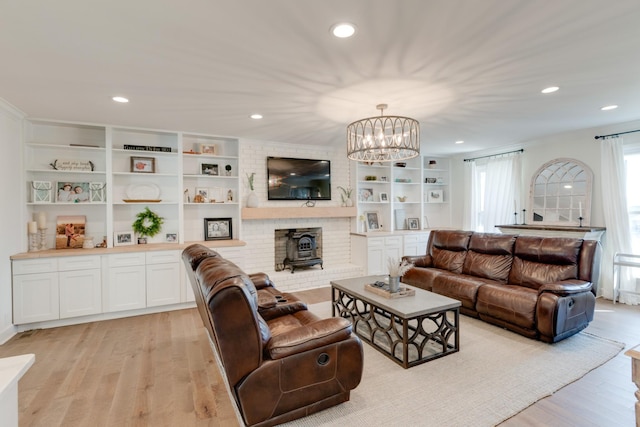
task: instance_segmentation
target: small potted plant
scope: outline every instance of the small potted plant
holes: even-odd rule
[[[346,206],[349,207],[353,206],[353,201],[351,200],[351,196],[353,189],[350,187],[345,188],[341,186],[336,187],[341,191],[342,206]]]
[[[258,207],[258,198],[254,191],[254,184],[255,172],[250,173],[252,174],[246,174],[247,178],[247,182],[250,189],[251,190],[247,198],[247,207],[250,208],[254,208]]]

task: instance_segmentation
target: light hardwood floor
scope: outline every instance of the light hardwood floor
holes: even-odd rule
[[[20,426],[238,426],[228,395],[212,355],[204,328],[196,310],[191,309],[42,330],[21,333],[0,347],[0,357],[29,353],[36,353],[36,362],[19,383]],[[630,359],[621,353],[614,359],[501,424],[502,427],[532,426],[634,426],[635,385],[631,382]],[[596,317],[586,331],[625,343],[627,349],[640,343],[640,308],[598,300]],[[330,288],[322,288],[296,294],[310,304],[330,300]]]

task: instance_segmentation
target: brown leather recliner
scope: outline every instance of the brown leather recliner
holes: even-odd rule
[[[321,319],[308,311],[306,305],[291,295],[278,292],[267,275],[262,273],[247,275],[239,267],[203,245],[195,244],[186,248],[182,255],[195,296],[198,309],[209,335],[234,401],[246,426],[270,426],[299,418],[349,400],[350,391],[360,383],[363,367],[363,350],[359,338],[352,334],[352,324],[344,318]]]

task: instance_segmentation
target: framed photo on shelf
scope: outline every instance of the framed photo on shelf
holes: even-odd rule
[[[82,248],[84,241],[85,235],[86,217],[81,215],[74,216],[58,216],[56,223],[56,249],[75,249]]]
[[[209,175],[218,176],[219,174],[219,169],[218,164],[201,163],[201,174],[204,175]]]
[[[215,155],[217,152],[216,145],[214,144],[200,144],[200,152],[203,154]]]
[[[379,216],[377,211],[372,211],[368,212],[365,212],[365,224],[366,230],[367,232],[372,231],[379,231],[380,229]]]
[[[427,197],[428,204],[429,203],[443,203],[443,190],[428,190]]]
[[[131,156],[131,161],[130,166],[131,172],[140,173],[155,173],[155,158],[151,157],[145,157]]]
[[[90,182],[56,182],[56,203],[85,203],[90,202]]]
[[[360,188],[358,191],[358,200],[362,202],[373,202],[373,189],[371,188]]]
[[[195,195],[194,202],[202,202],[206,201],[203,199],[209,199],[209,188],[199,187],[198,186],[195,190]]]
[[[385,203],[389,201],[388,198],[388,194],[385,192],[381,192],[379,195],[380,202],[384,202]]]
[[[165,241],[167,242],[174,243],[178,242],[178,237],[177,233],[166,233],[165,236]]]
[[[420,228],[419,218],[408,218],[407,221],[408,229],[411,230],[419,230]]]
[[[216,240],[232,240],[232,218],[204,218],[204,233],[205,241]]]
[[[134,236],[134,232],[132,231],[126,231],[124,232],[114,232],[114,237],[113,242],[114,246],[121,246],[132,245],[135,243]]]

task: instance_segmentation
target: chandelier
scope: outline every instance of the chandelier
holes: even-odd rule
[[[375,107],[381,112],[381,116],[361,119],[352,123],[347,126],[347,154],[349,159],[366,162],[379,162],[403,160],[418,156],[420,151],[419,122],[411,118],[398,116],[384,116],[383,112],[388,106],[384,104],[380,104]]]

